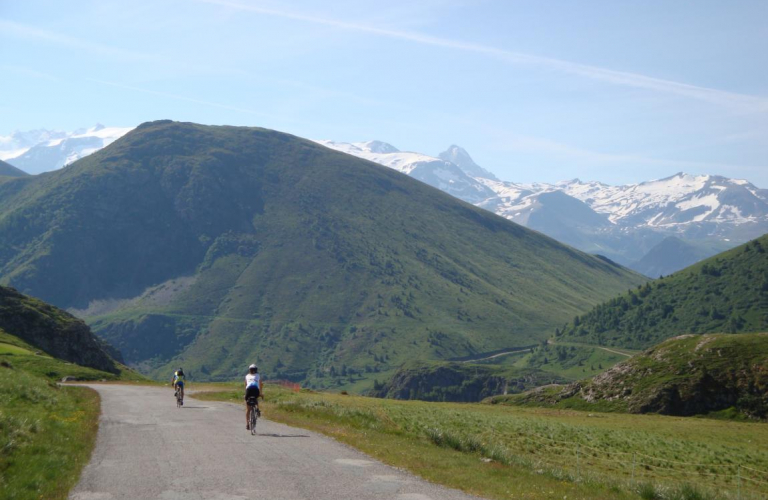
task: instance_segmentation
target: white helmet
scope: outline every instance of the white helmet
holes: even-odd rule
[[[249,366],[249,370],[253,369],[258,370],[258,368],[256,364],[252,364]]]

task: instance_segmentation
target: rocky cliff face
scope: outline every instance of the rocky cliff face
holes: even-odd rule
[[[119,373],[113,357],[119,356],[111,348],[96,338],[85,323],[64,311],[22,294],[12,288],[0,287],[0,328],[8,333],[17,337],[54,357],[77,364],[113,373]]]

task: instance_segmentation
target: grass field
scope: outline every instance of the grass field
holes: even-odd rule
[[[99,400],[97,393],[89,389],[74,387],[58,387],[45,379],[14,367],[5,359],[0,367],[0,498],[11,500],[43,499],[50,500],[66,499],[69,491],[78,479],[82,468],[89,459],[98,428]]]
[[[768,494],[768,427],[763,424],[645,415],[608,414],[546,409],[497,407],[492,405],[437,403],[385,400],[325,393],[293,392],[277,387],[267,387],[265,414],[272,419],[322,432],[395,466],[405,468],[430,480],[493,499],[522,498],[616,499],[629,498],[664,499],[765,498]],[[197,394],[197,398],[240,401],[240,390],[219,388],[217,392]]]

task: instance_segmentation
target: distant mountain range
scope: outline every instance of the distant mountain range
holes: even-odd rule
[[[24,132],[16,132],[9,136],[0,136],[0,159],[29,174],[37,174],[58,169],[90,154],[110,144],[130,131],[132,127],[124,128],[108,127],[98,124],[94,127],[89,129],[83,129],[73,132],[51,131],[43,129]]]
[[[768,190],[758,188],[747,181],[709,175],[677,174],[668,178],[625,186],[611,186],[597,182],[583,182],[578,179],[551,184],[542,183],[526,184],[502,181],[472,160],[471,156],[459,146],[453,145],[437,156],[401,151],[390,144],[380,141],[353,143],[318,140],[323,146],[384,165],[444,191],[451,195],[543,233],[583,251],[602,255],[651,277],[670,274],[702,259],[738,245],[768,232]],[[57,169],[102,148],[132,129],[99,126],[70,133],[42,130],[23,132],[0,138],[0,157],[25,172],[33,174]]]
[[[603,255],[653,277],[674,272],[685,266],[768,232],[768,190],[760,189],[746,181],[710,175],[692,175],[680,173],[664,179],[623,186],[611,186],[597,182],[583,182],[578,179],[551,184],[542,183],[528,184],[501,181],[474,162],[466,151],[455,145],[436,157],[399,150],[392,145],[378,141],[348,143],[316,141],[328,147],[379,163],[407,174],[473,204],[548,235],[584,251]],[[682,244],[671,246],[668,237],[673,237]]]

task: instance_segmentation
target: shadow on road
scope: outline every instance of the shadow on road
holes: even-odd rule
[[[285,438],[306,438],[311,437],[308,435],[279,434],[271,433],[257,433],[258,436],[270,437]]]
[[[183,406],[182,409],[207,409],[211,407],[201,406]]]

